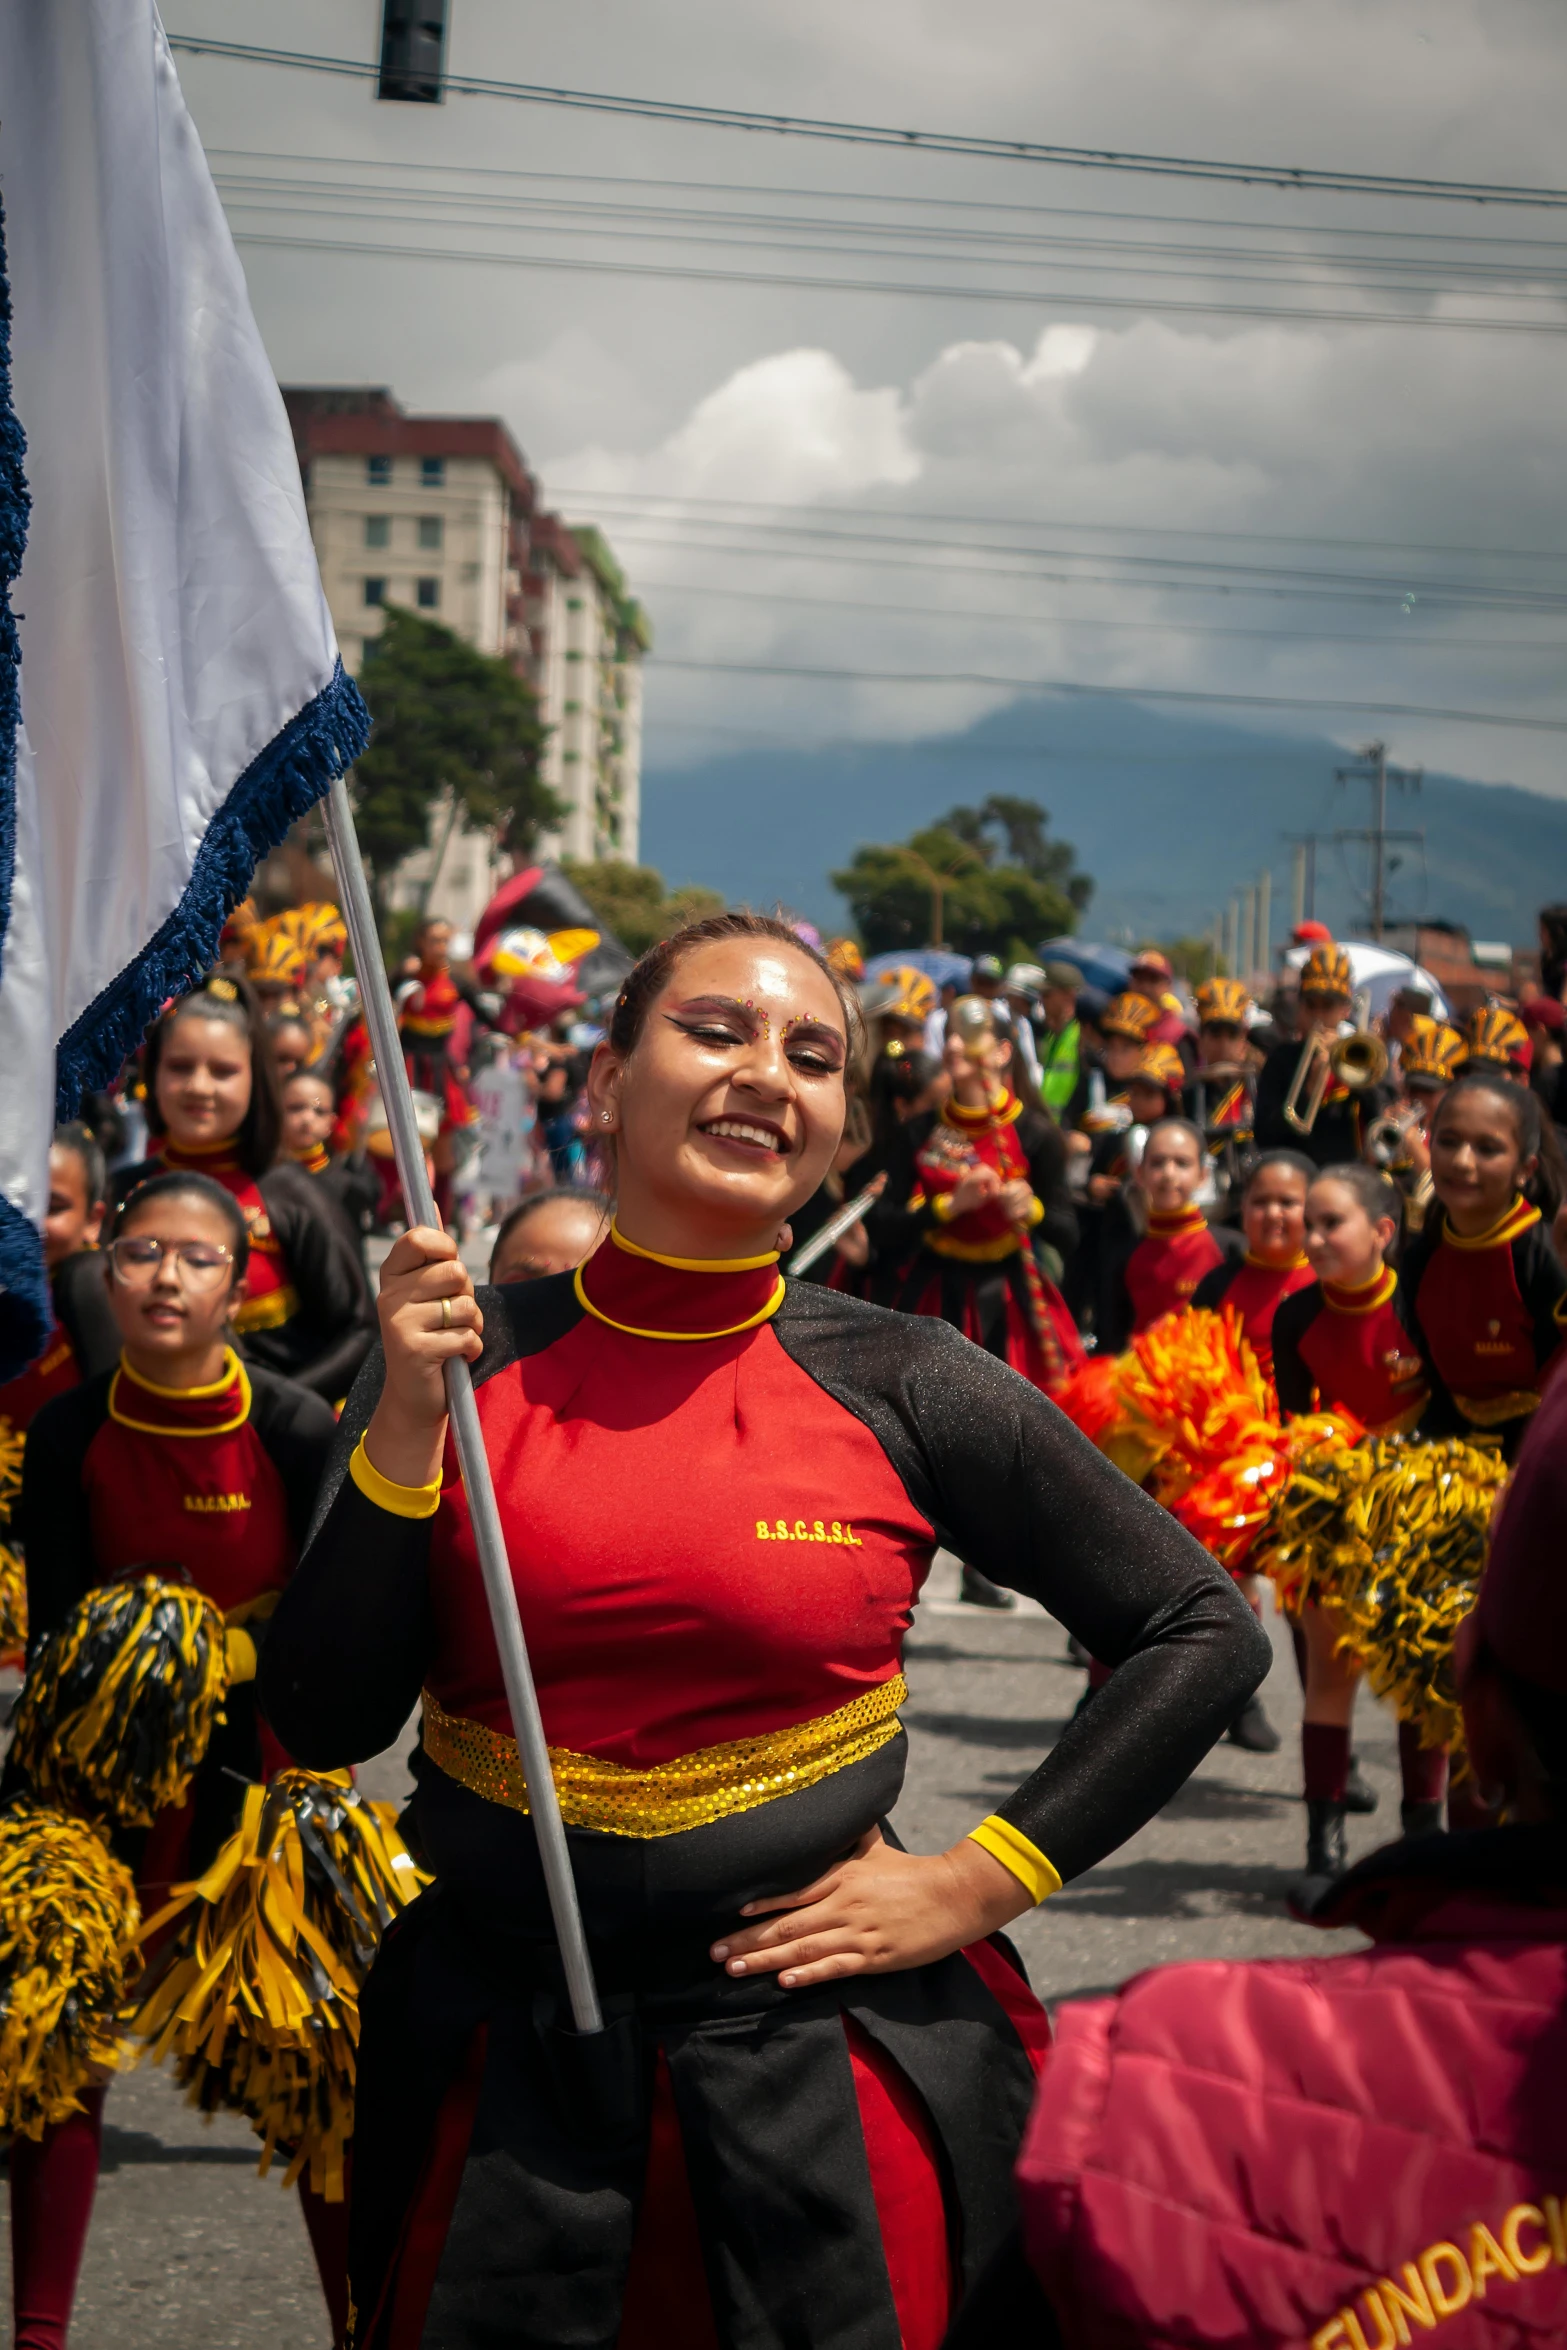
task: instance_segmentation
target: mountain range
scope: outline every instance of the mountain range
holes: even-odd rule
[[[1333,772],[1353,755],[1330,740],[1243,729],[1126,702],[1087,698],[1023,699],[954,734],[914,741],[737,751],[682,764],[650,764],[643,777],[642,856],[674,883],[703,882],[734,902],[786,906],[830,930],[844,927],[847,915],[828,877],[861,842],[899,840],[951,807],[1002,792],[1038,800],[1096,885],[1083,929],[1107,938],[1204,934],[1235,892],[1268,868],[1273,875],[1275,939],[1289,921],[1292,834],[1317,833],[1314,913],[1344,935],[1365,925],[1366,850],[1331,836],[1370,823],[1370,793],[1363,785],[1335,786]],[[1532,943],[1536,908],[1567,897],[1567,800],[1433,772],[1415,793],[1388,790],[1388,826],[1423,832],[1423,845],[1398,845],[1389,893],[1388,920],[1449,919],[1480,938]]]

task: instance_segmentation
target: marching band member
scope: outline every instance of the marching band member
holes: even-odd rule
[[[1191,1300],[1196,1307],[1216,1311],[1227,1307],[1239,1316],[1242,1332],[1266,1376],[1273,1376],[1272,1330],[1275,1312],[1285,1298],[1311,1284],[1315,1277],[1305,1249],[1305,1213],[1308,1188],[1315,1171],[1311,1161],[1295,1151],[1266,1152],[1254,1163],[1242,1194],[1241,1217],[1244,1253],[1230,1256],[1204,1274]]]
[[[1063,1139],[1043,1110],[1029,1110],[997,1073],[1008,1047],[997,1035],[989,1002],[973,996],[958,998],[948,1016],[945,1058],[952,1091],[915,1149],[911,1234],[917,1248],[896,1301],[902,1311],[940,1317],[1047,1391],[1083,1359],[1083,1349],[1059,1291],[1041,1268],[1035,1245],[1048,1242],[1063,1260],[1075,1241],[1076,1219],[1065,1188]]]
[[[1535,1095],[1504,1073],[1467,1068],[1444,1095],[1431,1130],[1431,1171],[1435,1205],[1404,1259],[1403,1280],[1433,1390],[1433,1427],[1494,1434],[1510,1460],[1559,1356],[1567,1329],[1567,1275],[1549,1239],[1549,1221],[1562,1203],[1561,1158],[1554,1133]]]
[[[1399,1043],[1399,1098],[1368,1128],[1366,1150],[1372,1164],[1384,1167],[1404,1194],[1404,1229],[1409,1235],[1421,1230],[1432,1199],[1429,1146],[1430,1123],[1447,1087],[1453,1080],[1464,1052],[1464,1039],[1456,1027],[1418,1015],[1410,1020]]]
[[[1460,1072],[1488,1069],[1527,1083],[1532,1061],[1532,1048],[1527,1029],[1514,1013],[1500,1005],[1484,1005],[1473,1011],[1463,1028],[1464,1049],[1458,1064]]]
[[[1152,1126],[1133,1183],[1147,1210],[1146,1229],[1115,1263],[1096,1326],[1101,1349],[1117,1352],[1164,1314],[1191,1305],[1201,1281],[1238,1245],[1238,1235],[1214,1233],[1194,1199],[1204,1174],[1204,1139],[1190,1120],[1166,1116]]]
[[[245,1780],[268,1775],[286,1760],[254,1706],[255,1661],[265,1626],[303,1542],[334,1433],[333,1415],[319,1398],[259,1365],[242,1363],[230,1342],[232,1310],[245,1293],[247,1222],[233,1194],[203,1173],[156,1173],[120,1205],[109,1246],[91,1262],[122,1342],[118,1363],[47,1403],[28,1433],[18,1518],[27,1564],[30,1650],[95,1586],[168,1563],[225,1611],[230,1681],[223,1717],[184,1803],[160,1812],[129,1854],[147,1915],[166,1901],[171,1884],[205,1870],[237,1821]],[[10,2149],[16,2350],[63,2350],[96,2185],[104,2089],[85,2091],[82,2109],[35,2140],[17,2136]],[[331,2209],[301,2183],[300,2194],[339,2335],[346,2320],[341,2206]]]
[[[1389,1177],[1362,1163],[1323,1170],[1312,1183],[1306,1204],[1306,1247],[1316,1281],[1281,1303],[1274,1320],[1274,1366],[1282,1417],[1343,1408],[1373,1437],[1410,1434],[1420,1425],[1430,1400],[1430,1387],[1404,1292],[1387,1260],[1400,1232],[1400,1198]],[[1304,1790],[1308,1811],[1307,1882],[1335,1878],[1347,1867],[1345,1836],[1352,1714],[1362,1668],[1339,1650],[1340,1629],[1330,1609],[1308,1604],[1300,1617],[1307,1653],[1302,1738]],[[1439,1827],[1448,1765],[1444,1750],[1422,1746],[1413,1724],[1399,1723],[1403,1832],[1420,1835]]]
[[[1065,1280],[1065,1296],[1075,1316],[1085,1324],[1096,1318],[1107,1276],[1126,1234],[1113,1204],[1132,1164],[1124,1139],[1134,1122],[1128,1090],[1151,1040],[1157,1013],[1147,996],[1128,991],[1112,999],[1099,1016],[1100,1058],[1085,1061],[1065,1116],[1073,1186],[1080,1193],[1078,1246]]]
[[[105,1213],[107,1181],[102,1151],[85,1125],[69,1124],[56,1129],[49,1155],[49,1194],[43,1227],[43,1255],[50,1293],[51,1327],[38,1356],[19,1374],[0,1387],[0,1437],[25,1434],[42,1405],[115,1361],[120,1342],[104,1297],[97,1241]]]
[[[153,1026],[144,1049],[147,1121],[155,1141],[155,1156],[114,1178],[120,1199],[162,1168],[208,1173],[236,1199],[245,1217],[250,1244],[245,1293],[233,1321],[248,1358],[333,1400],[344,1396],[370,1344],[370,1305],[360,1265],[303,1168],[277,1159],[282,1119],[276,1079],[264,1033],[238,984],[218,975],[178,1002]]]
[[[1247,1059],[1247,1018],[1252,1000],[1239,980],[1216,976],[1202,982],[1194,992],[1198,1023],[1196,1068],[1187,1084],[1183,1110],[1204,1133],[1223,1213],[1241,1187],[1243,1161],[1254,1140],[1256,1079]]]
[[[1296,1036],[1277,1045],[1269,1055],[1258,1078],[1256,1100],[1256,1139],[1263,1149],[1298,1149],[1320,1167],[1361,1158],[1365,1130],[1386,1099],[1376,1085],[1352,1090],[1337,1074],[1330,1076],[1320,1110],[1306,1133],[1290,1122],[1285,1106],[1300,1068],[1304,1043],[1314,1037],[1321,1052],[1330,1049],[1352,1008],[1352,975],[1349,955],[1342,946],[1330,943],[1314,945],[1301,972]]]
[[[454,1136],[474,1123],[478,1114],[467,1088],[467,1069],[455,1058],[454,1045],[459,1012],[464,1006],[480,1020],[484,1017],[476,988],[451,970],[452,926],[441,917],[427,917],[416,932],[409,976],[398,989],[399,1030],[412,1086],[433,1096],[441,1105],[440,1131],[434,1150],[436,1203],[443,1222],[450,1222],[453,1200]]]
[[[775,1235],[824,1174],[840,1135],[853,1018],[824,963],[779,921],[725,914],[655,947],[627,979],[589,1078],[593,1118],[616,1154],[617,1223],[575,1274],[475,1295],[449,1236],[425,1229],[396,1243],[380,1289],[385,1349],[343,1422],[326,1514],[275,1619],[262,1664],[262,1701],[291,1748],[319,1767],[384,1748],[424,1689],[424,1756],[414,1808],[436,1881],[384,1937],[362,2004],[351,2258],[360,2350],[424,2341],[697,2346],[770,2335],[937,2350],[956,2299],[1002,2240],[1043,2015],[991,1934],[1114,1846],[1177,1787],[1256,1681],[1266,1650],[1227,1576],[1018,1378],[949,1329],[778,1277]],[[1039,1596],[1118,1670],[1092,1710],[990,1821],[939,1857],[901,1852],[881,1831],[902,1777],[900,1638],[937,1540]],[[443,1360],[471,1361],[610,2037],[579,2043],[565,2026],[561,1974],[445,1411]]]

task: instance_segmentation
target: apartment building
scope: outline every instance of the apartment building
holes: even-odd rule
[[[548,735],[542,773],[569,811],[545,852],[583,859],[638,856],[641,734],[641,665],[651,630],[601,532],[542,511],[538,485],[505,425],[495,418],[409,415],[385,388],[285,387],[323,584],[346,666],[357,671],[391,604],[429,615],[487,654],[506,656],[536,689]],[[393,883],[393,903],[437,907],[467,929],[507,871],[489,836],[438,818],[433,849],[406,860]]]

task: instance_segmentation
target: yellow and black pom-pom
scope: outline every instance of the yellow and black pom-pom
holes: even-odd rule
[[[184,1910],[186,1921],[159,1958],[131,2030],[156,2059],[171,2054],[192,2105],[243,2112],[263,2140],[262,2175],[280,2151],[286,2160],[285,2185],[303,2176],[330,2201],[343,2196],[345,2150],[352,2135],[360,1991],[383,1930],[425,1883],[397,1833],[392,1806],[366,1803],[343,1775],[290,1771],[248,1792],[240,1828],[203,1878],[147,1923],[148,1935]]]
[[[194,1587],[148,1576],[91,1590],[65,1622],[42,1643],[32,1661],[16,1713],[13,1758],[37,1798],[126,1827],[150,1825],[159,1810],[182,1801],[219,1717],[227,1685],[224,1621],[216,1606]]]
[[[20,1488],[25,1436],[6,1416],[0,1414],[0,1657],[12,1657],[25,1648],[27,1629],[26,1586],[22,1559],[6,1540]]]
[[[1308,1602],[1331,1608],[1342,1631],[1341,1646],[1359,1660],[1374,1691],[1391,1703],[1400,1721],[1415,1724],[1423,1744],[1451,1748],[1462,1744],[1462,1723],[1451,1663],[1457,1626],[1476,1601],[1490,1519],[1507,1470],[1497,1453],[1454,1439],[1427,1442],[1392,1438],[1318,1448],[1299,1460],[1274,1518],[1262,1563],[1273,1576],[1281,1605],[1294,1612]]]
[[[135,1942],[140,1917],[132,1878],[89,1825],[21,1798],[0,1814],[0,2131],[33,2137],[79,2108],[81,2091],[114,2067],[126,1987],[141,1971]]]

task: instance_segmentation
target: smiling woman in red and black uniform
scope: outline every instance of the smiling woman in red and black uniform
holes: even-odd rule
[[[414,1815],[437,1882],[385,1939],[364,1996],[351,2262],[361,2345],[704,2346],[789,2341],[936,2350],[954,2299],[1003,2237],[1042,2013],[991,1934],[1118,1844],[1182,1782],[1265,1668],[1266,1648],[1228,1578],[1021,1378],[949,1327],[779,1277],[779,1226],[820,1181],[840,1138],[852,1020],[825,963],[779,922],[731,914],[695,926],[645,956],[625,985],[588,1079],[593,1118],[618,1162],[617,1225],[575,1273],[475,1296],[449,1237],[422,1229],[399,1240],[382,1273],[383,1361],[368,1366],[341,1424],[328,1506],[274,1623],[260,1683],[268,1714],[296,1754],[324,1766],[384,1748],[424,1690],[425,1750]],[[995,1814],[942,1855],[905,1854],[882,1829],[903,1779],[901,1638],[938,1542],[1043,1601],[1118,1669],[1092,1710]],[[447,1443],[442,1361],[470,1359],[600,1990],[625,2060],[617,2111],[585,2101],[463,1493]]]
[[[265,1035],[248,995],[238,983],[219,975],[167,1011],[150,1033],[144,1052],[147,1120],[155,1141],[154,1157],[115,1176],[115,1196],[122,1201],[141,1182],[162,1169],[197,1171],[212,1177],[237,1201],[250,1238],[245,1294],[232,1319],[248,1359],[336,1400],[344,1396],[371,1343],[370,1303],[362,1271],[326,1200],[301,1167],[278,1158],[282,1127],[278,1088]]]
[[[150,1178],[121,1209],[101,1274],[122,1341],[120,1363],[44,1406],[27,1436],[18,1524],[26,1552],[30,1644],[35,1647],[93,1587],[149,1569],[192,1581],[226,1613],[231,1681],[222,1721],[184,1804],[164,1810],[145,1833],[115,1839],[136,1874],[144,1914],[162,1904],[172,1883],[205,1869],[237,1821],[245,1780],[266,1775],[286,1760],[253,1705],[257,1647],[302,1543],[335,1430],[324,1401],[256,1365],[247,1371],[228,1342],[230,1311],[244,1284],[248,1243],[242,1212],[230,1193],[203,1175],[169,1172]],[[11,2147],[13,2266],[17,2350],[57,2350],[63,2345],[96,2182],[104,2091],[86,2092],[83,2110],[35,2142],[18,2137]],[[307,2218],[329,2264],[341,2224],[301,2187]]]
[[[1567,1339],[1567,1275],[1550,1242],[1550,1223],[1561,1200],[1561,1159],[1553,1129],[1543,1116],[1537,1096],[1499,1072],[1467,1072],[1448,1090],[1433,1121],[1429,1145],[1435,1206],[1404,1260],[1404,1286],[1433,1387],[1433,1428],[1497,1434],[1510,1460]]]

